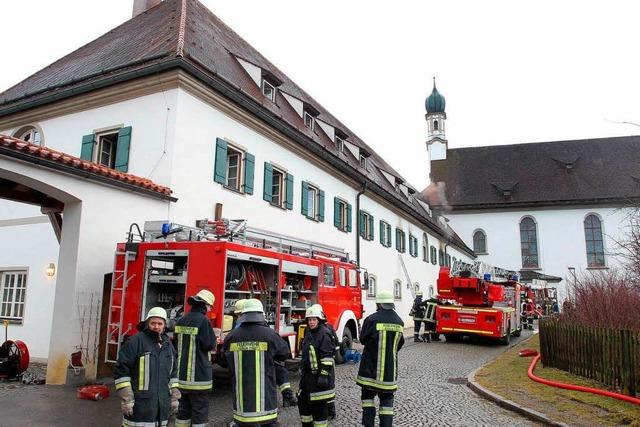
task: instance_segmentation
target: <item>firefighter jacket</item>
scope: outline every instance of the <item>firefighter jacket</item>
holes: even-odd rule
[[[418,296],[414,300],[410,315],[414,316],[413,317],[413,320],[417,321],[421,321],[425,318],[425,314],[426,310],[425,305],[426,303],[422,301],[422,297]]]
[[[436,308],[439,302],[437,298],[431,298],[425,302],[426,308],[424,319],[426,321],[434,323],[436,322]]]
[[[160,421],[165,425],[169,418],[170,412],[170,389],[178,385],[176,374],[177,369],[176,360],[176,353],[166,334],[159,335],[151,330],[145,329],[127,340],[120,350],[114,372],[116,390],[131,386],[135,401],[132,415],[124,417],[123,426],[156,425],[156,421]]]
[[[324,325],[328,330],[331,337],[334,348],[334,354],[333,352],[334,358],[338,352],[339,354],[340,348],[340,341],[335,330],[331,324],[325,321]]]
[[[216,346],[216,337],[208,319],[205,315],[206,311],[205,305],[195,304],[189,313],[185,315],[176,322],[174,339],[174,343],[177,347],[178,382],[180,390],[191,391],[206,391],[212,389],[212,367],[210,353]]]
[[[319,323],[317,328],[314,329],[306,328],[304,337],[302,342],[301,363],[300,367],[301,373],[301,378],[300,389],[309,394],[309,400],[313,403],[327,401],[334,399],[335,395],[334,351],[335,345],[330,331],[325,324]]]
[[[361,331],[360,341],[364,346],[363,353],[356,381],[359,386],[385,392],[394,392],[397,388],[397,353],[404,344],[403,332],[404,328],[404,323],[394,310],[381,308],[365,319]]]
[[[275,371],[275,361],[282,362],[289,357],[289,348],[283,339],[272,329],[262,322],[243,321],[240,326],[232,330],[225,338],[221,356],[219,360],[221,365],[228,367],[232,375],[233,389],[233,414],[235,422],[241,425],[258,425],[269,424],[277,420],[277,387]]]

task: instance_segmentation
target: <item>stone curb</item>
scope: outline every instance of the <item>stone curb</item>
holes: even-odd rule
[[[467,384],[474,392],[504,408],[515,412],[528,418],[549,426],[566,427],[570,427],[566,424],[554,421],[545,414],[536,411],[506,399],[482,386],[475,381],[475,374],[484,367],[480,367],[469,374],[467,378]]]

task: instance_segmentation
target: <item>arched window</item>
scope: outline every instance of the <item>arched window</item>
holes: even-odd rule
[[[422,249],[423,255],[422,253],[422,258],[424,262],[428,262],[429,258],[428,249],[428,237],[426,233],[423,233],[422,244]]]
[[[376,288],[377,280],[375,276],[370,274],[368,276],[368,281],[367,298],[375,298],[376,294]]]
[[[524,217],[520,223],[520,236],[521,244],[522,264],[523,268],[539,268],[537,239],[537,227],[535,221],[530,217]]]
[[[13,137],[38,145],[43,145],[43,139],[41,131],[37,127],[33,126],[24,126],[14,133]]]
[[[437,120],[434,120],[433,125],[434,130],[439,130],[439,124]]]
[[[605,267],[602,227],[600,218],[594,214],[589,214],[584,221],[584,225],[586,245],[587,261],[588,267]]]
[[[394,299],[399,300],[401,299],[402,291],[402,284],[401,280],[397,279],[395,280],[394,281]]]
[[[434,288],[433,286],[429,286],[428,293],[429,298],[432,298],[434,295]]]
[[[476,230],[473,235],[473,249],[476,254],[483,254],[487,253],[486,236],[485,232],[482,230]]]

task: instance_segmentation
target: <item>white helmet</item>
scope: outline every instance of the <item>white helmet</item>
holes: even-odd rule
[[[311,317],[314,317],[319,319],[320,320],[324,319],[324,315],[321,304],[315,304],[306,309],[305,318],[307,319]]]
[[[162,319],[166,322],[167,322],[167,316],[166,311],[164,308],[160,307],[154,307],[149,310],[145,320],[148,320],[153,317],[158,317]]]

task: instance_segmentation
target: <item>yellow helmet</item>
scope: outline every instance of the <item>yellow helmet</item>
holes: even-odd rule
[[[202,302],[210,306],[214,306],[215,299],[214,295],[210,291],[203,289],[198,292],[195,296],[191,296],[188,300],[191,304],[193,301]]]

